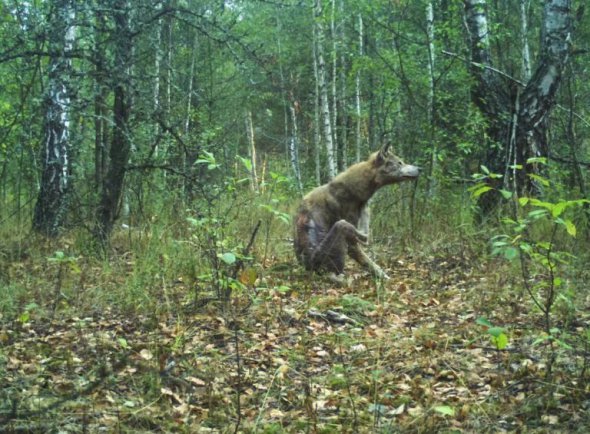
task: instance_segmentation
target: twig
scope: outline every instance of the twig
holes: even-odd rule
[[[523,87],[527,87],[525,83],[519,80],[500,70],[490,66],[469,60],[462,56],[458,54],[444,50],[441,50],[443,54],[457,58],[472,65],[482,69],[486,69],[494,72],[506,78]]]
[[[249,253],[253,245],[258,231],[261,225],[261,220],[258,221],[251,235],[249,242],[246,247],[242,251],[242,257],[246,257]],[[232,275],[234,279],[236,278],[238,273],[244,266],[244,262],[243,258],[241,258],[235,262],[234,269]]]

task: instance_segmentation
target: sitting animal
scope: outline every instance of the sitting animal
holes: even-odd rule
[[[387,185],[417,178],[419,174],[419,167],[406,164],[398,157],[391,153],[387,144],[378,151],[371,154],[367,160],[354,165],[338,175],[330,182],[314,189],[304,197],[295,217],[295,226],[294,245],[297,258],[306,269],[313,271],[329,271],[337,280],[342,278],[347,253],[362,266],[369,270],[377,278],[388,278],[385,272],[367,256],[361,246],[367,242],[367,236],[356,228],[369,200],[378,189]]]

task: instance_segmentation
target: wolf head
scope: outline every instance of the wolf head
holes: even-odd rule
[[[389,151],[392,144],[388,143],[370,157],[376,171],[375,174],[375,182],[380,186],[391,184],[408,180],[412,180],[418,177],[419,173],[419,168],[412,165],[406,164],[398,157]]]

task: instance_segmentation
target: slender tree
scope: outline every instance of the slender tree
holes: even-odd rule
[[[248,156],[249,154],[251,169],[250,167],[251,185],[252,190],[257,192],[259,190],[258,181],[257,169],[256,146],[252,115],[252,111],[248,110],[246,114],[245,119],[246,130],[248,142]]]
[[[95,131],[94,154],[95,186],[98,190],[103,182],[106,175],[108,156],[108,124],[107,120],[108,114],[107,100],[109,95],[108,73],[106,48],[103,39],[107,33],[106,26],[107,26],[105,12],[100,8],[94,8],[94,31],[93,35],[94,41],[94,75],[95,79],[94,86],[94,123]]]
[[[355,100],[356,122],[356,135],[355,158],[356,163],[361,161],[362,129],[362,118],[361,95],[361,72],[360,68],[357,68],[355,78]],[[358,51],[359,58],[362,58],[364,54],[363,37],[363,21],[362,14],[358,13],[358,42],[359,46]]]
[[[428,181],[429,185],[428,192],[430,196],[436,195],[436,180],[434,176],[436,172],[437,156],[438,151],[437,146],[437,142],[434,137],[435,121],[435,109],[436,105],[435,96],[436,88],[435,69],[434,20],[434,13],[433,2],[428,2],[426,9],[426,31],[428,51],[428,57],[427,61],[429,81],[428,100],[428,120],[429,128],[431,132],[430,136],[431,142],[430,171]]]
[[[50,57],[48,71],[48,83],[45,99],[44,141],[42,147],[42,167],[41,184],[33,216],[33,229],[48,236],[57,236],[64,225],[68,206],[68,194],[70,189],[72,165],[71,144],[71,118],[72,64],[70,55],[73,49],[75,38],[74,20],[75,16],[74,4],[73,0],[54,0],[51,4],[48,25],[50,29],[48,44]]]
[[[327,165],[328,175],[331,180],[336,174],[336,161],[335,148],[333,139],[332,122],[330,111],[328,84],[326,76],[326,68],[324,52],[325,35],[323,21],[322,1],[318,0],[315,5],[314,12],[314,17],[315,31],[314,35],[317,59],[317,76],[320,98],[320,108],[326,151]]]
[[[108,170],[102,186],[101,197],[98,212],[98,222],[97,235],[102,242],[106,242],[119,215],[123,193],[126,170],[131,150],[131,142],[129,124],[131,105],[131,75],[130,71],[132,58],[132,42],[130,24],[130,15],[129,0],[114,0],[113,4],[115,59],[113,99],[113,121],[112,142],[110,148]]]
[[[290,107],[291,120],[291,124],[292,130],[289,139],[289,149],[291,166],[294,174],[298,189],[301,192],[303,188],[301,177],[301,174],[299,162],[299,155],[298,151],[299,147],[299,137],[297,125],[297,108],[294,102]]]

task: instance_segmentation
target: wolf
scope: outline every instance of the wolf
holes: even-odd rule
[[[314,189],[303,198],[294,220],[294,246],[297,259],[308,271],[327,271],[337,282],[342,282],[345,262],[347,253],[357,262],[378,278],[388,279],[390,277],[363,251],[362,244],[367,244],[367,235],[357,229],[360,220],[369,200],[377,190],[387,185],[415,179],[419,176],[419,168],[405,163],[397,156],[390,152],[390,144],[386,144],[379,151],[372,153],[366,161],[357,163],[338,175],[331,181]]]

